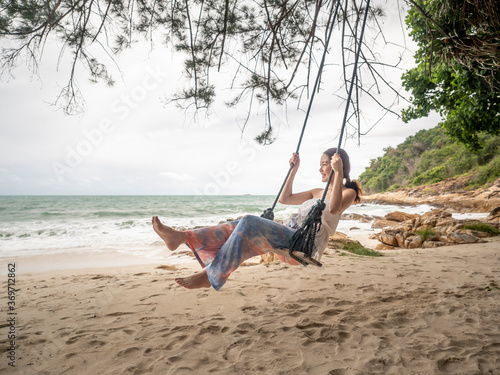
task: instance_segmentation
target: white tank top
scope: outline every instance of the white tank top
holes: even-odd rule
[[[312,257],[318,261],[320,261],[325,248],[327,247],[329,237],[334,235],[341,216],[338,214],[331,214],[327,208],[329,204],[329,200],[325,199],[326,208],[323,210],[320,230],[316,233],[315,240],[315,250]],[[321,199],[313,198],[306,201],[300,206],[297,214],[291,216],[291,217],[284,221],[284,225],[285,225],[293,229],[298,229],[307,216],[311,208]]]

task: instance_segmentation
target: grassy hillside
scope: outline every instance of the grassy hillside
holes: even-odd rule
[[[485,145],[479,152],[473,153],[460,144],[453,141],[445,135],[442,128],[438,127],[428,130],[422,130],[407,139],[395,148],[389,147],[384,150],[386,154],[370,161],[370,166],[358,177],[366,193],[373,193],[393,190],[400,187],[415,186],[438,182],[453,177],[470,176],[469,187],[474,188],[493,182],[500,177],[500,136],[491,136],[483,137]]]

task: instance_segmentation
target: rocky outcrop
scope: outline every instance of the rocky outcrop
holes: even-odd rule
[[[387,204],[407,204],[416,205],[427,204],[442,208],[450,209],[462,212],[489,212],[495,208],[500,206],[500,179],[490,186],[477,189],[478,190],[467,190],[467,177],[460,178],[451,178],[438,183],[411,188],[401,188],[390,192],[380,193],[364,196],[363,201],[368,203]]]
[[[372,223],[371,227],[377,229],[379,229],[387,227],[391,227],[400,223],[395,221],[383,219],[377,219]]]
[[[378,218],[374,220],[372,224],[372,228],[378,228],[391,227],[398,224],[398,223],[413,219],[419,216],[418,214],[412,214],[396,211],[387,214],[384,218]]]
[[[344,220],[355,220],[359,221],[363,223],[369,223],[376,219],[379,219],[379,217],[370,215],[353,213],[345,213],[341,215],[341,219]]]
[[[351,244],[362,245],[359,241],[351,239],[345,234],[341,232],[336,232],[333,236],[329,237],[329,239],[328,248],[333,249],[338,249],[342,250],[347,244]]]
[[[381,232],[371,236],[372,239],[376,239],[382,243],[375,247],[375,250],[386,250],[398,248],[427,248],[458,244],[484,242],[482,238],[492,236],[489,232],[477,230],[466,229],[465,225],[473,223],[473,221],[459,220],[453,219],[451,213],[445,210],[436,209],[421,215],[412,215],[412,217],[400,222],[393,220],[388,220],[388,218],[405,218],[400,215],[388,214],[384,219],[386,224],[392,222],[394,225],[387,225]],[[498,221],[492,221],[500,218],[500,209],[494,209],[487,218],[493,218],[488,222],[494,228],[498,228]]]
[[[497,207],[490,212],[487,218],[487,220],[491,222],[498,223],[500,222],[500,206],[498,207]]]
[[[386,220],[389,220],[398,222],[402,222],[413,219],[419,216],[418,214],[411,214],[403,212],[396,211],[394,212],[388,213],[385,217]]]

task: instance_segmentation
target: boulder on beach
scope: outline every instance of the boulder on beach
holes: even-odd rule
[[[415,214],[411,214],[403,212],[397,211],[393,212],[391,212],[387,214],[386,214],[384,218],[391,221],[402,222],[413,219],[420,216],[421,215]]]
[[[394,211],[396,212],[391,212],[385,215],[384,218],[381,218],[374,220],[371,227],[377,229],[389,227],[393,227],[399,223],[403,223],[413,219],[419,218],[421,216],[417,214],[411,214],[398,211]]]
[[[394,250],[397,248],[393,246],[392,246],[382,243],[375,245],[374,251],[375,250]]]
[[[346,244],[353,243],[361,246],[360,242],[349,238],[347,235],[341,232],[336,232],[334,235],[329,238],[328,247],[328,248],[335,249],[343,249]]]
[[[396,219],[401,219],[405,217],[399,213],[389,214],[384,219],[374,223],[373,228],[379,225],[383,228],[381,232],[372,236],[382,243],[375,249],[416,248],[431,248],[449,245],[470,243],[485,242],[483,238],[493,236],[491,232],[482,231],[477,229],[467,229],[466,224],[474,223],[478,224],[479,222],[460,220],[454,219],[449,211],[438,209],[434,209],[422,215],[415,215],[407,216],[408,219],[404,221],[388,220],[389,218]],[[488,219],[500,217],[500,210],[489,214]],[[490,222],[494,227],[496,222]]]
[[[487,221],[498,223],[500,223],[500,206],[499,206],[490,211],[490,212],[487,218]]]
[[[376,217],[370,215],[353,213],[344,213],[341,215],[341,219],[344,220],[355,220],[359,221],[363,223],[369,223],[375,219]]]

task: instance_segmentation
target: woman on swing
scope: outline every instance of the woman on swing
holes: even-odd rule
[[[178,284],[189,289],[214,287],[217,291],[223,286],[231,273],[246,259],[274,251],[280,260],[295,265],[301,264],[283,253],[279,255],[280,249],[286,248],[293,234],[299,227],[313,205],[322,197],[324,189],[318,188],[298,193],[292,193],[293,181],[300,164],[299,154],[294,153],[290,161],[294,166],[279,198],[281,204],[301,205],[298,215],[289,219],[282,225],[267,219],[247,214],[239,220],[217,226],[185,231],[178,231],[162,224],[157,216],[153,217],[152,222],[154,230],[164,241],[170,250],[176,250],[183,242],[188,245],[204,269],[192,276],[174,279]],[[349,177],[350,168],[349,157],[343,149],[330,148],[324,152],[320,160],[320,171],[323,182],[327,182],[332,168],[334,173],[325,198],[326,207],[322,214],[321,227],[315,237],[313,258],[319,261],[328,243],[328,238],[334,234],[340,218],[340,214],[352,204],[360,202],[362,190],[356,181],[351,181]]]

